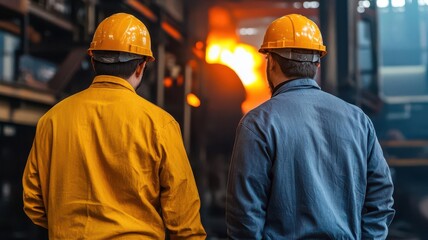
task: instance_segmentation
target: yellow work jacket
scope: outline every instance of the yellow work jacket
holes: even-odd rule
[[[206,234],[200,220],[200,202],[193,174],[184,148],[178,123],[166,112],[137,95],[132,86],[124,79],[106,75],[96,77],[88,89],[67,98],[56,105],[39,120],[34,141],[23,175],[23,189],[24,211],[34,223],[48,229],[50,239],[165,239],[166,228],[171,239],[205,239]]]

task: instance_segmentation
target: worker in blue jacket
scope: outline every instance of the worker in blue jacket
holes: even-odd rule
[[[226,214],[228,238],[234,239],[385,239],[395,212],[393,208],[393,185],[389,169],[376,136],[372,122],[359,108],[321,90],[314,78],[320,63],[320,58],[326,55],[326,48],[323,43],[321,34],[316,24],[304,16],[293,14],[282,17],[272,22],[266,32],[263,43],[259,51],[267,56],[267,77],[272,93],[272,98],[245,115],[238,125],[236,138],[229,171]]]

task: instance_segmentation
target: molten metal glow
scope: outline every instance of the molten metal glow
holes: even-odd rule
[[[193,107],[199,107],[201,104],[200,100],[195,94],[191,93],[190,93],[186,95],[187,102],[188,104]]]
[[[234,70],[241,80],[246,90],[246,99],[242,105],[242,111],[245,113],[256,107],[263,102],[269,99],[270,95],[268,87],[262,75],[264,73],[263,64],[264,63],[263,56],[252,46],[245,44],[239,43],[234,39],[223,39],[212,34],[210,34],[207,40],[206,63],[219,63],[227,66]]]

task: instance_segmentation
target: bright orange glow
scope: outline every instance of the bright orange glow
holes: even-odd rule
[[[174,27],[170,24],[164,21],[161,24],[162,29],[166,32],[172,37],[179,41],[181,41],[183,38],[180,32]]]
[[[201,41],[197,41],[195,45],[196,49],[201,50],[203,49],[204,45],[205,44]]]
[[[249,45],[237,43],[231,45],[230,41],[225,42],[222,40],[215,40],[213,44],[209,44],[207,52],[206,61],[209,63],[219,63],[228,66],[234,70],[240,78],[243,83],[244,87],[254,84],[257,80],[262,78],[260,71],[258,71],[261,66],[263,61],[263,57],[255,50],[255,48]]]
[[[206,61],[209,63],[215,63],[220,62],[220,55],[222,48],[219,44],[210,44],[212,45],[208,45],[208,48],[206,54]]]
[[[132,7],[137,10],[149,19],[154,22],[158,19],[156,15],[153,11],[149,10],[151,9],[149,8],[138,1],[136,0],[127,0],[127,2],[126,3]]]
[[[217,7],[212,7],[209,11],[209,18],[210,30],[207,38],[205,58],[207,63],[213,63],[222,64],[227,66],[234,70],[244,85],[246,93],[246,98],[241,107],[244,114],[270,98],[270,93],[268,85],[264,78],[265,68],[265,61],[262,54],[258,53],[256,48],[250,45],[240,43],[236,34],[236,25],[231,14],[227,8]]]
[[[245,113],[257,106],[268,99],[269,99],[270,95],[268,87],[263,77],[264,69],[263,71],[264,58],[254,47],[246,44],[238,43],[229,39],[220,39],[210,35],[208,39],[206,58],[207,63],[217,63],[225,65],[234,70],[241,80],[245,88],[247,97],[242,106],[242,111]]]
[[[186,95],[187,102],[188,104],[193,107],[199,107],[201,104],[200,100],[195,94],[191,93],[190,93]]]
[[[231,21],[232,23],[232,19],[228,10],[222,7],[218,7],[214,6],[216,7],[212,7],[209,12],[210,21],[210,25],[213,27],[217,27],[221,28],[228,27],[232,26]]]
[[[163,82],[165,87],[167,88],[172,87],[173,83],[173,79],[170,77],[165,77]]]
[[[269,99],[270,95],[269,89],[264,78],[264,58],[255,48],[249,45],[240,43],[230,44],[229,40],[225,43],[220,39],[212,38],[208,43],[208,47],[206,55],[206,61],[209,63],[219,63],[227,66],[234,70],[244,85],[246,94],[246,98],[242,105],[242,112],[246,113],[268,99]]]

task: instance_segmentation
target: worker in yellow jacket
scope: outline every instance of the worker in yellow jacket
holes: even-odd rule
[[[166,112],[136,94],[135,89],[140,85],[147,62],[154,60],[151,48],[150,35],[145,25],[131,14],[117,13],[103,20],[97,28],[87,54],[91,56],[96,76],[89,88],[65,99],[56,105],[39,120],[34,141],[23,175],[23,189],[24,211],[34,223],[48,229],[50,239],[166,239],[166,231],[171,239],[205,239],[206,234],[200,220],[200,201],[194,178],[183,144],[178,123]]]

